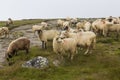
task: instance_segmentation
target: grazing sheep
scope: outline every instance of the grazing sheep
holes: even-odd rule
[[[13,55],[17,55],[17,52],[20,50],[26,50],[26,53],[30,52],[29,51],[30,44],[30,40],[28,38],[24,37],[21,37],[17,39],[12,41],[9,45],[7,51],[5,55],[8,60],[9,60],[9,57],[10,59]]]
[[[53,40],[53,39],[59,32],[56,30],[38,30],[37,33],[38,31],[39,38],[42,42],[42,48],[47,48],[46,45],[47,41],[49,40]]]
[[[49,25],[45,22],[41,22],[41,26],[44,26],[42,27],[47,28],[48,26]]]
[[[9,31],[8,27],[1,27],[0,30],[0,36],[5,35],[5,37],[9,37]]]
[[[57,54],[59,54],[57,55],[61,58],[59,59],[63,58],[63,55],[67,53],[65,52],[68,52],[68,58],[69,56],[72,61],[73,59],[73,58],[77,51],[76,48],[76,42],[74,38],[66,38],[57,36],[57,38],[56,36],[53,40],[53,51]]]
[[[37,25],[33,25],[32,28],[33,33],[34,31],[34,36],[35,34],[35,32],[38,30],[43,29],[43,26]]]
[[[86,54],[94,48],[95,48],[96,41],[96,37],[95,33],[90,31],[85,32],[71,33],[66,31],[62,31],[64,32],[61,32],[60,37],[74,38],[75,38],[76,41],[78,46],[87,48],[86,52],[83,54]]]

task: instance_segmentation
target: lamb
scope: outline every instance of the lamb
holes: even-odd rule
[[[13,56],[18,54],[16,53],[20,50],[26,50],[26,53],[29,53],[30,41],[28,38],[24,37],[21,37],[17,39],[12,41],[9,45],[5,55],[6,59],[9,60],[9,58],[13,57]]]
[[[63,32],[61,32],[60,37],[74,38],[75,38],[76,41],[78,46],[87,48],[86,52],[83,54],[86,54],[92,50],[94,47],[95,49],[96,40],[96,36],[94,32],[90,31],[84,32],[72,33],[65,31]]]
[[[38,31],[39,38],[42,42],[42,48],[46,49],[46,47],[47,49],[46,44],[48,40],[53,40],[53,39],[59,32],[56,30],[38,30],[37,33]]]
[[[66,54],[67,51],[68,53],[68,58],[69,56],[72,61],[73,59],[73,58],[77,51],[76,42],[74,38],[66,38],[57,36],[57,38],[56,36],[53,40],[53,51],[57,54],[59,54],[57,55],[61,58],[60,59],[64,57],[62,56]]]

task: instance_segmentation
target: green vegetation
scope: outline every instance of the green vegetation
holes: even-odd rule
[[[120,74],[119,76],[120,70],[120,39],[116,41],[114,38],[115,36],[110,37],[106,38],[101,37],[97,38],[97,40],[96,49],[92,51],[94,52],[91,54],[85,55],[84,56],[83,51],[79,51],[79,53],[75,55],[74,59],[75,60],[71,61],[65,57],[65,63],[62,65],[58,67],[55,67],[52,63],[54,59],[55,61],[56,55],[52,49],[52,42],[48,43],[48,47],[47,50],[43,49],[40,48],[40,46],[36,47],[32,47],[30,50],[30,53],[27,55],[23,53],[25,53],[24,51],[20,51],[18,55],[19,56],[15,56],[11,59],[10,60],[11,65],[10,66],[6,66],[2,69],[0,69],[0,80],[120,80]],[[50,62],[50,66],[48,68],[42,69],[36,69],[32,68],[30,69],[21,67],[24,62],[37,56],[41,56],[46,57],[48,58]],[[21,22],[16,22],[16,26],[18,24],[24,24]],[[29,21],[28,22],[29,24]]]
[[[40,19],[25,19],[23,20],[15,20],[13,24],[9,26],[9,29],[14,29],[12,28],[18,27],[24,25],[33,24],[40,23],[40,22],[45,20]],[[0,27],[5,26],[6,26],[6,21],[0,21]]]
[[[49,45],[47,50],[44,50],[39,47],[32,47],[30,50],[30,54],[26,55],[25,53],[24,55],[24,51],[20,51],[18,55],[18,56],[13,57],[10,61],[11,62],[11,66],[7,66],[3,69],[0,70],[0,80],[39,80],[37,79],[42,80],[102,80],[119,80],[120,78],[120,74],[119,76],[120,70],[120,45],[119,47],[120,42],[118,41],[112,40],[112,43],[110,38],[104,39],[106,38],[101,38],[98,42],[94,51],[93,49],[93,54],[86,55],[82,55],[84,54],[80,52],[75,56],[73,61],[71,61],[67,59],[65,59],[65,64],[58,67],[53,66],[52,61],[54,60],[56,56],[52,49],[51,43],[47,44]],[[37,56],[42,56],[47,57],[50,61],[50,65],[48,68],[44,69],[36,69],[32,68],[30,69],[21,67],[22,63],[32,58],[33,58]],[[105,41],[105,43],[101,41],[101,40]]]

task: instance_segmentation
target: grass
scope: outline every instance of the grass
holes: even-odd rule
[[[40,22],[45,20],[42,19],[26,19],[22,20],[14,20],[14,23],[9,26],[8,25],[9,29],[11,29],[24,25],[33,24],[40,23]],[[6,21],[0,21],[0,27],[6,26]]]
[[[120,48],[119,43],[120,45],[120,40],[116,41],[114,38],[114,36],[106,38],[101,37],[97,38],[96,50],[93,50],[93,53],[88,55],[83,55],[83,51],[79,51],[79,54],[75,55],[74,60],[72,61],[65,59],[65,64],[58,67],[55,67],[52,63],[52,61],[56,58],[56,54],[53,52],[51,42],[48,43],[48,47],[47,50],[43,49],[42,49],[39,47],[31,47],[30,52],[28,55],[24,54],[25,53],[24,51],[20,51],[18,55],[19,56],[14,56],[10,61],[11,65],[10,66],[6,66],[2,69],[0,69],[0,80],[120,80],[120,74],[119,76],[120,70]],[[49,59],[50,63],[49,67],[44,69],[24,68],[21,67],[24,62],[37,56],[41,56],[46,57]]]

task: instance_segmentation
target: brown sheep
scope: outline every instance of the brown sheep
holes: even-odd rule
[[[13,55],[17,55],[18,50],[26,50],[26,53],[29,53],[30,41],[28,38],[24,37],[21,37],[17,39],[12,41],[9,45],[7,51],[5,55],[5,56],[8,61],[10,57],[11,58]]]

